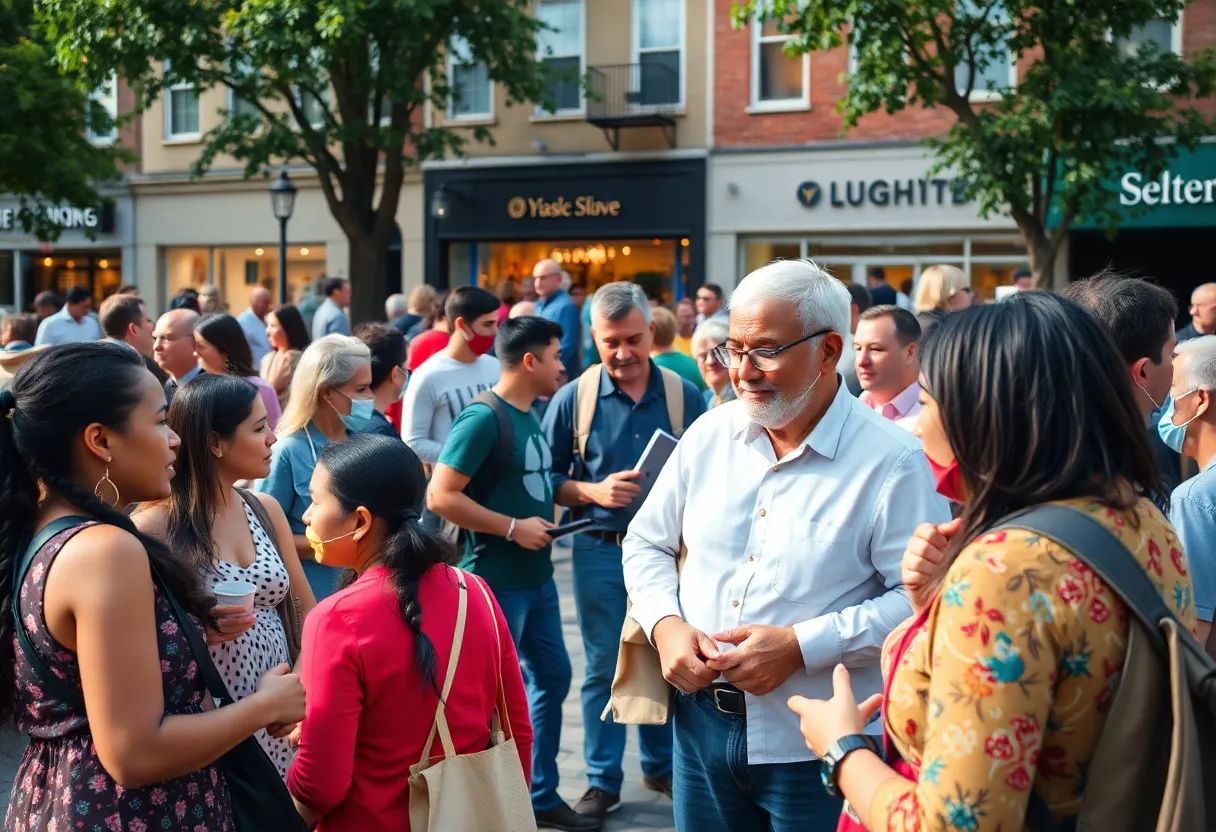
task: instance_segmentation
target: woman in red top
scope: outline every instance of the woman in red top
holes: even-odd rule
[[[418,762],[433,719],[454,636],[460,578],[480,580],[444,565],[455,555],[452,546],[417,523],[426,485],[421,462],[403,443],[382,436],[360,435],[324,448],[310,484],[312,504],[303,517],[319,563],[350,568],[339,591],[318,604],[305,621],[300,673],[308,697],[298,753],[288,775],[288,786],[306,820],[319,819],[319,831],[409,830],[409,768]],[[532,734],[518,659],[505,621],[496,602],[493,617],[485,605],[468,604],[465,638],[445,713],[459,754],[473,753],[488,748],[491,718],[501,678],[525,782],[530,782]]]

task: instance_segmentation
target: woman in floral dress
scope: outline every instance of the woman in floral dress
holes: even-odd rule
[[[303,690],[294,674],[267,674],[254,697],[212,710],[183,627],[201,628],[212,606],[196,575],[173,559],[164,546],[138,532],[120,509],[130,502],[167,497],[178,440],[165,423],[165,393],[134,351],[110,343],[61,345],[34,358],[0,397],[0,569],[0,665],[14,670],[0,675],[0,722],[12,718],[29,740],[15,780],[6,819],[7,832],[187,830],[206,832],[234,829],[227,787],[216,760],[265,725],[294,722],[303,715]],[[54,523],[54,535],[40,546],[17,587],[7,579],[15,564],[23,565],[27,542]],[[16,605],[27,646],[17,650],[11,606]],[[188,613],[185,622],[175,618],[165,593],[173,593]]]
[[[1077,815],[1085,794],[1085,774],[1103,731],[1126,655],[1130,613],[1111,588],[1067,549],[1025,530],[984,531],[1010,512],[1050,502],[1086,513],[1116,535],[1132,553],[1183,627],[1195,630],[1192,586],[1181,544],[1166,519],[1144,494],[1159,491],[1158,474],[1125,366],[1104,332],[1078,305],[1046,293],[1033,292],[945,318],[921,346],[923,410],[918,431],[943,495],[965,505],[961,518],[940,527],[921,527],[905,555],[905,579],[915,616],[888,636],[883,659],[887,688],[883,714],[888,763],[867,749],[852,752],[837,766],[837,782],[849,805],[841,828],[982,832],[1022,830],[1032,799],[1060,821]],[[792,701],[809,747],[820,756],[841,737],[859,733],[878,701],[856,705],[845,670],[837,667],[832,701]]]

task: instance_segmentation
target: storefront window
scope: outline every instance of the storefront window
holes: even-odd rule
[[[449,286],[476,285],[496,292],[502,282],[530,276],[537,262],[546,258],[557,260],[571,277],[572,283],[591,293],[606,283],[624,281],[636,282],[651,296],[669,305],[687,294],[688,248],[686,239],[632,239],[625,240],[536,241],[450,244],[448,250]]]
[[[898,291],[903,290],[906,280],[914,283],[925,268],[937,264],[951,264],[962,268],[970,277],[972,287],[979,300],[994,300],[997,287],[1012,285],[1013,272],[1028,265],[1025,246],[1019,238],[1007,236],[933,237],[900,235],[882,238],[786,239],[772,240],[748,239],[741,242],[744,275],[778,258],[809,257],[839,280],[864,284],[871,269],[880,268],[887,284]]]
[[[258,247],[170,248],[165,250],[164,296],[167,300],[184,288],[198,289],[211,282],[219,286],[229,313],[237,315],[249,306],[249,299],[254,287],[263,286],[277,295],[278,279],[278,245],[268,243]],[[294,245],[288,248],[288,303],[298,304],[305,291],[325,272],[326,254],[325,245]]]
[[[90,290],[96,305],[117,290],[122,282],[121,252],[117,249],[96,251],[57,251],[52,254],[26,253],[21,260],[22,280],[25,287],[24,299],[27,304],[40,292],[50,290],[62,297],[69,289],[79,286]],[[0,272],[4,272],[3,259],[0,255]],[[12,274],[12,267],[10,263],[7,273]]]
[[[16,304],[14,261],[16,257],[16,251],[0,251],[0,307],[5,308],[9,311],[14,311]]]

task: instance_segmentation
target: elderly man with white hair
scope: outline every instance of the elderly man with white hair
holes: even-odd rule
[[[1201,472],[1177,487],[1171,495],[1169,518],[1178,535],[1190,566],[1194,587],[1194,600],[1201,642],[1206,642],[1216,610],[1216,468],[1213,464],[1216,460],[1216,335],[1203,335],[1180,343],[1175,350],[1171,394],[1173,401],[1172,426],[1182,433],[1181,453],[1195,459]]]
[[[631,525],[623,547],[624,572],[634,617],[658,650],[664,675],[674,688],[674,792],[676,829],[700,831],[758,829],[786,832],[834,829],[841,805],[834,785],[835,763],[853,749],[874,742],[860,733],[844,739],[821,765],[803,745],[798,717],[785,705],[791,696],[830,699],[837,665],[849,667],[859,700],[881,691],[880,651],[886,635],[911,612],[900,578],[901,555],[917,524],[949,520],[948,504],[938,495],[918,439],[850,396],[837,370],[850,320],[850,298],[845,286],[809,261],[777,261],[748,275],[732,294],[728,340],[716,351],[739,397],[710,411],[685,434]],[[688,551],[681,572],[676,567],[681,542]]]
[[[573,547],[573,579],[574,599],[586,657],[586,670],[581,692],[585,751],[589,788],[575,808],[580,814],[602,817],[619,805],[623,778],[622,761],[626,739],[624,725],[601,719],[610,696],[627,602],[621,559],[621,541],[640,504],[639,473],[634,469],[657,429],[678,436],[705,411],[704,399],[693,384],[657,366],[650,357],[653,335],[650,305],[644,293],[635,283],[617,282],[600,287],[591,301],[592,335],[602,363],[592,367],[558,391],[547,407],[543,423],[552,454],[552,485],[558,504],[576,508],[596,522],[593,529],[576,536]],[[672,775],[671,726],[647,725],[640,727],[640,758],[644,787],[670,795]]]

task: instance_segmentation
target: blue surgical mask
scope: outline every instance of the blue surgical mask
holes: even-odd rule
[[[1165,445],[1177,453],[1181,453],[1186,434],[1186,428],[1197,416],[1180,425],[1174,423],[1175,399],[1171,396],[1166,399],[1165,405],[1157,425],[1159,435]],[[1190,395],[1196,391],[1192,390],[1178,397],[1180,399]]]
[[[374,412],[374,401],[370,399],[356,399],[338,390],[340,394],[345,396],[351,401],[351,411],[349,415],[338,414],[348,431],[357,433],[366,428],[370,421]]]

